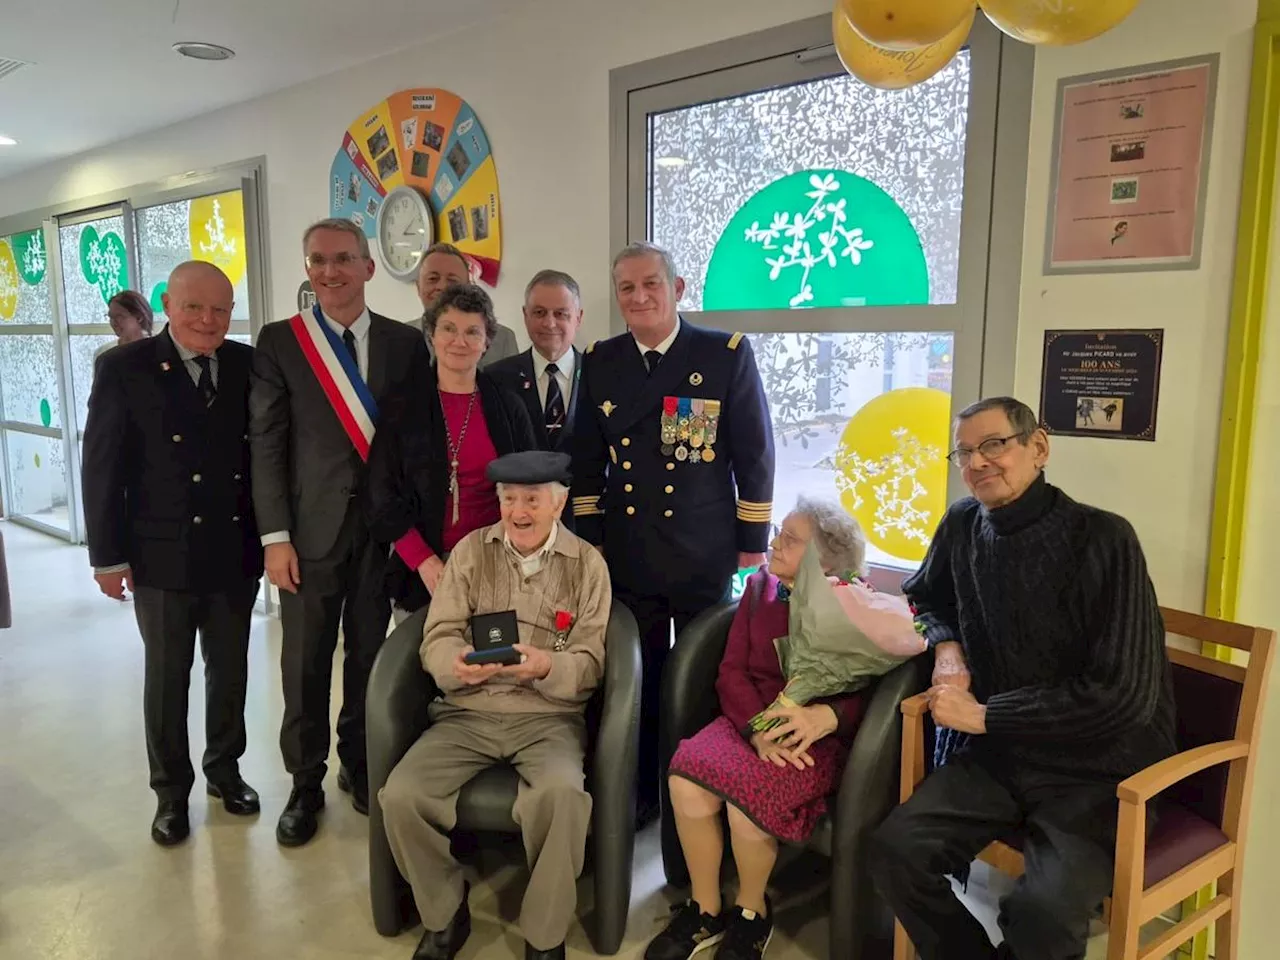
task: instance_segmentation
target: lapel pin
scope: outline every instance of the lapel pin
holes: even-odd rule
[[[171,368],[169,361],[162,361],[161,364],[162,371],[169,372]]]
[[[689,377],[689,381],[692,386],[698,386],[702,384],[704,379],[701,373],[697,372],[693,372]]]
[[[599,408],[604,414],[608,418],[617,407],[611,400],[606,400]]]
[[[523,380],[523,389],[528,391],[531,387],[530,382],[526,379],[527,380]]]

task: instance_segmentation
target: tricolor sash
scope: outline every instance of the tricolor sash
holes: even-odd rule
[[[362,460],[367,461],[378,415],[377,405],[352,356],[340,338],[325,321],[318,305],[308,312],[295,315],[289,323],[302,351],[345,431]]]

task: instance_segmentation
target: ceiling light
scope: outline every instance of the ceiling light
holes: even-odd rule
[[[235,56],[234,51],[224,46],[205,42],[180,42],[173,45],[173,49],[182,56],[197,60],[210,61],[222,61],[230,59]]]
[[[669,168],[681,167],[685,165],[689,162],[686,158],[677,156],[663,156],[655,159],[655,163],[658,167]]]
[[[17,140],[4,135],[0,135],[0,146],[13,146],[17,144]]]

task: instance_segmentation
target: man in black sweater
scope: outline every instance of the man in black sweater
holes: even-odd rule
[[[936,658],[929,706],[936,725],[969,735],[957,752],[884,821],[872,840],[872,874],[924,960],[1077,960],[1085,955],[1089,921],[1112,888],[1118,782],[1174,752],[1175,719],[1164,627],[1138,538],[1129,523],[1117,516],[1076,502],[1043,479],[1050,443],[1031,410],[1018,400],[1003,397],[981,401],[958,414],[952,459],[974,496],[955,503],[943,517],[921,569],[903,585]],[[999,909],[1004,941],[998,950],[954,894],[947,877],[963,870],[988,843],[1016,831],[1021,836],[1027,871]]]

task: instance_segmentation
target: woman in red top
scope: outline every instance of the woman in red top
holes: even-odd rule
[[[535,433],[523,402],[478,368],[479,361],[496,334],[497,323],[490,297],[478,286],[463,284],[448,287],[426,313],[425,323],[436,357],[435,365],[418,370],[382,409],[369,458],[368,512],[371,536],[396,548],[388,566],[388,590],[397,607],[410,612],[425,606],[436,588],[448,553],[468,533],[500,521],[500,511],[494,485],[485,477],[488,463],[507,453],[536,449]]]
[[[785,712],[789,722],[765,735],[750,731],[749,720],[770,706],[785,684],[773,640],[788,633],[790,590],[809,541],[814,541],[825,573],[853,580],[863,569],[865,542],[860,526],[837,504],[801,498],[773,541],[768,565],[750,577],[732,623],[716,686],[722,715],[678,747],[669,767],[670,796],[677,829],[692,881],[692,899],[675,909],[670,925],[649,944],[644,960],[684,960],[718,942],[720,960],[758,960],[773,933],[766,885],[776,860],[779,841],[803,843],[826,810],[827,797],[835,791],[865,703],[861,694],[828,698]],[[732,849],[739,878],[739,892],[731,910],[722,910],[720,875],[724,844],[720,815],[726,804]],[[908,616],[903,629],[914,630]]]

